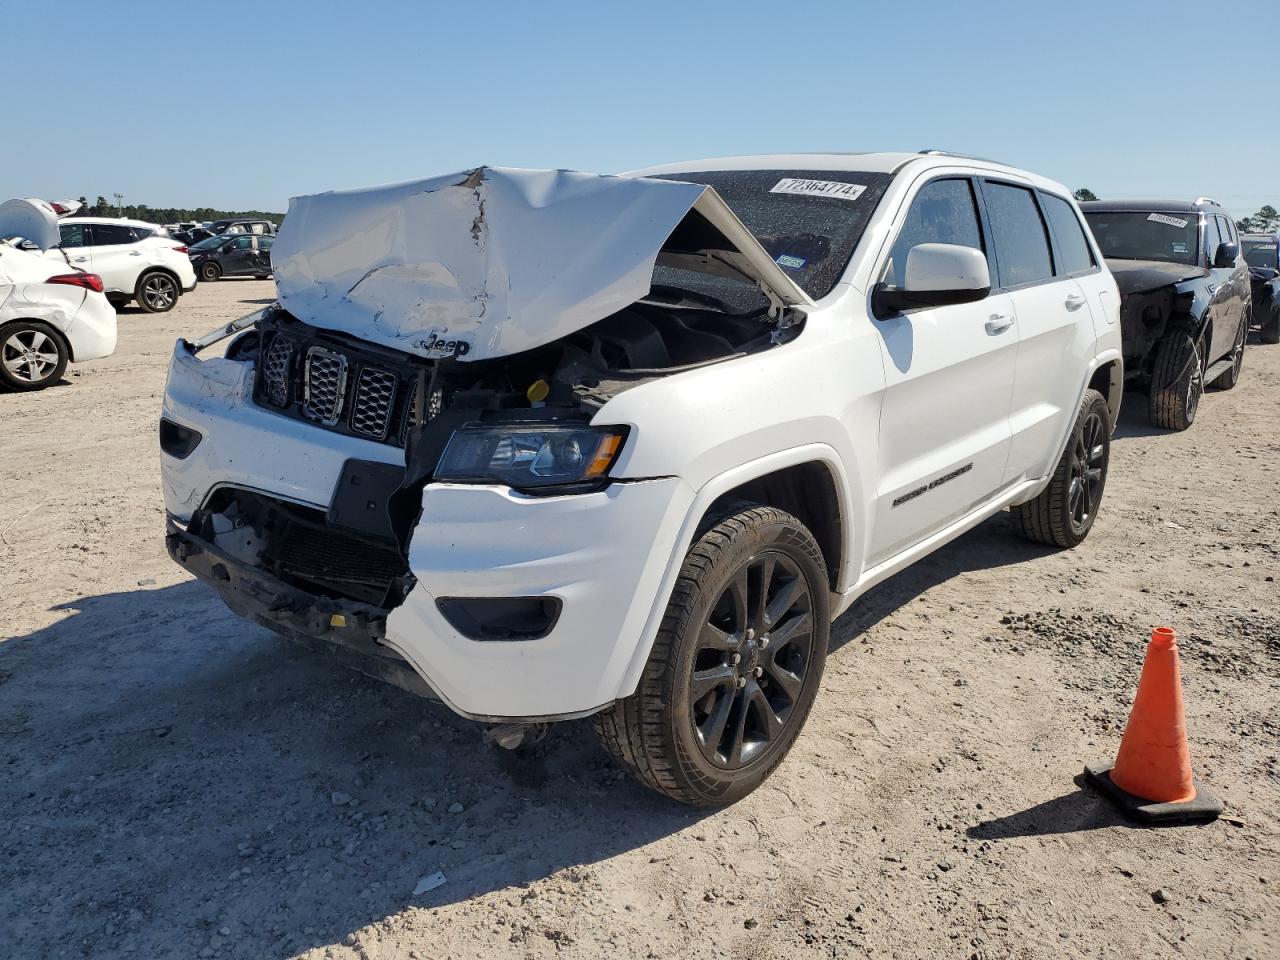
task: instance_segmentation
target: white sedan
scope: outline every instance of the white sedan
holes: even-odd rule
[[[0,241],[0,387],[21,391],[39,390],[60,380],[68,363],[103,358],[113,353],[117,337],[116,314],[103,292],[103,280],[97,275],[75,269]],[[60,242],[55,210],[40,200],[12,200],[0,205],[0,237],[22,237],[44,251]]]

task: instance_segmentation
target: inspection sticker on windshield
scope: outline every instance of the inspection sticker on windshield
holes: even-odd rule
[[[1181,229],[1187,227],[1189,221],[1166,215],[1157,213],[1151,213],[1146,220],[1158,223]]]
[[[776,193],[810,196],[820,196],[852,201],[857,199],[867,188],[863,185],[840,182],[793,178],[783,178],[769,192]]]
[[[804,267],[807,261],[803,258],[788,254],[782,254],[777,257],[775,262],[781,266],[792,268],[800,268]]]

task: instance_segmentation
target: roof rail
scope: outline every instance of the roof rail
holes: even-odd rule
[[[1005,165],[1000,161],[994,160],[989,158],[946,150],[936,149],[925,149],[917,152],[921,155],[945,156],[990,163],[995,163]]]
[[[1221,207],[1222,205],[1217,201],[1207,197],[1199,197],[1193,202],[1196,204],[1208,204]]]

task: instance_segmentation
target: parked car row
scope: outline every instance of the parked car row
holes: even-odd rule
[[[1253,316],[1259,325],[1261,342],[1271,344],[1280,343],[1280,231],[1276,234],[1246,234],[1241,236],[1244,257],[1249,266],[1253,303]]]

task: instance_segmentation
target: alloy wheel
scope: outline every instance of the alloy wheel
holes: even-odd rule
[[[705,759],[719,768],[739,769],[762,757],[782,736],[800,698],[812,659],[814,638],[813,600],[808,583],[797,564],[781,551],[767,550],[748,559],[734,572],[713,605],[700,629],[687,693],[695,739]]]
[[[168,310],[172,307],[177,298],[177,292],[175,282],[165,274],[155,274],[146,280],[142,288],[142,295],[148,307],[157,312]]]
[[[48,378],[57,367],[59,358],[56,344],[44,333],[38,330],[20,330],[7,337],[0,349],[0,361],[16,379],[33,384],[39,383]]]
[[[1101,499],[1104,477],[1106,454],[1106,426],[1100,414],[1093,412],[1084,420],[1074,439],[1070,482],[1068,492],[1068,510],[1073,529],[1078,532],[1087,527]]]

